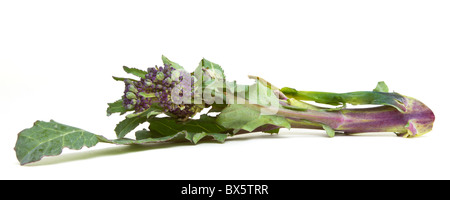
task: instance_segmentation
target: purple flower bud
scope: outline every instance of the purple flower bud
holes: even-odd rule
[[[163,108],[164,112],[169,113],[173,116],[181,118],[191,117],[196,113],[198,109],[194,104],[186,103],[179,105],[174,102],[182,102],[183,92],[184,90],[188,92],[193,96],[193,87],[194,80],[188,72],[180,70],[177,70],[169,65],[166,65],[162,67],[157,66],[150,68],[148,68],[145,77],[138,81],[125,80],[125,89],[124,94],[122,97],[124,107],[129,110],[133,109],[137,112],[141,112],[152,107],[152,103],[157,103]],[[154,93],[156,97],[145,97],[139,94],[140,92],[144,92],[148,94]],[[188,83],[182,82],[183,80],[189,78],[190,80]],[[171,97],[172,92],[180,95]]]

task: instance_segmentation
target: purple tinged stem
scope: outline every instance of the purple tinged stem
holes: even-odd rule
[[[423,103],[413,98],[405,96],[406,102],[405,101],[406,111],[402,112],[391,106],[382,106],[371,108],[344,109],[333,111],[308,110],[304,111],[299,111],[283,108],[279,108],[277,114],[278,115],[286,117],[290,122],[292,128],[299,128],[322,129],[321,123],[330,126],[333,130],[348,133],[377,132],[394,132],[405,137],[410,137],[419,136],[431,131],[435,117],[432,111]]]

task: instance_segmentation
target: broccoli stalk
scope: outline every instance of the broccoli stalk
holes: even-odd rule
[[[302,126],[302,119],[319,122],[327,125],[334,130],[349,133],[376,132],[394,132],[403,137],[412,137],[419,136],[431,131],[435,117],[431,109],[417,99],[396,93],[388,93],[388,88],[384,82],[379,82],[376,89],[370,92],[356,92],[337,94],[339,93],[297,91],[291,88],[284,88],[280,90],[288,97],[291,97],[297,100],[311,100],[319,103],[323,103],[335,105],[341,103],[345,107],[346,103],[357,105],[361,104],[384,105],[379,107],[369,108],[362,108],[330,110],[324,112],[319,108],[309,110],[305,112],[296,112],[295,114],[288,110],[282,110],[279,114],[289,117],[295,121],[293,127],[297,127]]]
[[[230,136],[254,132],[278,133],[281,128],[295,128],[324,129],[329,137],[333,137],[337,131],[348,134],[368,132],[393,132],[402,137],[416,137],[429,132],[432,128],[435,117],[432,111],[423,103],[413,98],[396,93],[389,92],[385,82],[379,82],[375,90],[344,93],[301,91],[287,87],[279,89],[260,77],[248,76],[257,81],[252,85],[238,85],[234,82],[227,82],[223,69],[219,65],[205,59],[201,60],[198,67],[191,73],[186,72],[180,65],[162,56],[164,66],[151,68],[145,71],[134,68],[123,67],[124,71],[138,77],[138,79],[113,77],[116,81],[121,81],[126,85],[123,94],[119,100],[108,104],[107,115],[115,113],[125,114],[132,111],[114,128],[118,139],[112,139],[54,121],[36,121],[33,127],[24,130],[19,133],[15,148],[17,158],[21,164],[37,161],[44,156],[59,155],[63,148],[77,149],[94,146],[99,142],[128,145],[175,141],[189,141],[195,144],[204,138],[208,138],[223,142]],[[135,132],[135,139],[124,137],[142,123],[149,123],[149,127]],[[359,105],[374,105],[377,107],[365,108],[347,108],[346,104]],[[210,108],[208,113],[192,118],[205,108]],[[325,103],[328,107],[321,107],[307,102]],[[216,116],[210,114],[218,111]]]
[[[327,110],[322,108],[310,109],[302,111],[284,108],[279,108],[276,114],[287,118],[292,128],[299,128],[322,129],[324,124],[333,130],[349,134],[353,133],[376,132],[393,132],[400,136],[407,137],[413,137],[420,136],[432,130],[432,128],[435,117],[432,111],[423,103],[413,98],[404,96],[405,111],[402,111],[392,106],[382,106],[370,108],[356,108],[350,109],[344,108],[337,110]]]
[[[420,136],[432,130],[433,125],[435,118],[434,113],[423,103],[416,99],[396,93],[389,93],[387,85],[383,82],[379,82],[376,88],[372,91],[364,91],[344,93],[339,93],[308,91],[298,91],[292,88],[287,87],[279,89],[263,79],[255,76],[248,76],[251,78],[256,79],[272,90],[279,98],[280,107],[268,106],[246,102],[246,105],[254,109],[259,110],[263,109],[268,110],[272,109],[272,113],[287,119],[290,128],[325,129],[329,136],[334,136],[335,131],[348,134],[370,132],[395,132],[398,136],[409,137],[415,137]],[[312,101],[319,103],[335,106],[341,105],[341,107],[332,108],[320,107],[304,102],[305,101]],[[346,104],[359,105],[380,105],[376,107],[366,108],[346,108]],[[273,129],[281,128],[284,126],[264,126],[263,129],[259,128],[258,131],[267,131]],[[242,131],[239,133],[244,133],[247,131]]]

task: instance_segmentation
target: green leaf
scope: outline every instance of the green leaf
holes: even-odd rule
[[[258,118],[253,120],[249,122],[244,126],[241,128],[248,131],[252,131],[257,128],[264,125],[270,124],[286,128],[291,129],[290,124],[284,117],[275,115],[260,115]]]
[[[241,91],[242,93],[237,93],[237,96],[242,99],[248,96],[248,102],[251,104],[231,104],[223,110],[217,119],[217,122],[224,127],[233,129],[235,133],[242,129],[250,132],[259,127],[268,124],[274,125],[287,128],[290,128],[290,124],[284,117],[276,115],[276,113],[269,113],[270,108],[280,108],[279,100],[270,87],[262,83],[256,79],[256,83]],[[259,106],[251,105],[253,104],[257,104]]]
[[[221,66],[208,60],[204,58],[201,60],[202,66],[207,76],[213,79],[215,79],[224,80],[225,78],[224,70],[221,67]]]
[[[195,69],[194,73],[194,77],[198,80],[202,80],[200,83],[205,87],[211,84],[218,83],[222,85],[223,85],[223,80],[225,80],[225,76],[224,71],[221,67],[221,66],[206,59],[204,57],[200,62],[198,67]]]
[[[280,128],[275,128],[277,129],[266,130],[268,131],[263,131],[261,132],[273,134],[274,133],[279,133]]]
[[[136,140],[139,140],[153,137],[154,138],[158,137],[160,136],[151,135],[153,134],[149,131],[145,129],[141,130],[135,132],[135,136]]]
[[[194,88],[196,97],[194,98],[195,103],[199,104],[203,103],[210,104],[221,101],[223,102],[224,98],[224,91],[226,87],[225,81],[225,77],[223,69],[217,64],[209,61],[203,58],[200,62],[197,68],[193,71],[194,83]],[[202,95],[206,93],[208,95]]]
[[[323,124],[322,125],[323,129],[324,129],[329,137],[333,137],[335,136],[335,132],[330,126]]]
[[[141,78],[145,78],[145,76],[147,73],[148,72],[138,69],[134,68],[130,68],[126,66],[123,66],[124,71],[130,74],[132,74]]]
[[[147,121],[147,118],[145,117],[133,117],[131,118],[126,118],[117,124],[115,129],[114,130],[118,138],[122,138],[127,134],[136,128],[138,125]]]
[[[129,78],[125,78],[112,76],[114,80],[118,81],[122,81],[129,80],[137,82],[137,80]]]
[[[19,133],[15,148],[17,158],[21,165],[40,160],[44,156],[52,156],[61,154],[63,148],[80,149],[84,146],[91,147],[95,145],[99,142],[96,135],[81,129],[61,124],[51,120],[50,122],[38,121],[35,122],[33,127],[24,130]]]
[[[289,98],[288,100],[287,98],[287,102],[289,106],[282,106],[289,109],[301,111],[312,110],[320,110],[320,108],[316,106],[306,103],[302,101],[297,100],[293,98]]]
[[[181,122],[176,119],[168,117],[162,118],[153,118],[149,120],[150,124],[150,130],[140,130],[135,133],[136,140],[126,138],[122,138],[114,140],[109,140],[103,137],[101,141],[117,144],[140,144],[173,141],[185,141],[187,140],[195,144],[205,137],[210,137],[215,140],[220,142],[224,142],[228,135],[229,130],[219,125],[215,122],[215,118],[203,115],[198,119],[192,119],[185,122]]]
[[[405,97],[397,93],[391,93],[368,91],[361,91],[345,93],[318,92],[314,91],[298,91],[292,88],[285,87],[280,90],[289,98],[293,98],[297,100],[314,101],[318,103],[333,105],[344,105],[347,103],[354,105],[386,105],[391,106],[402,112],[406,112],[406,106],[405,102],[407,101]]]
[[[127,138],[122,138],[110,140],[105,138],[101,141],[114,144],[128,145],[137,144],[139,144],[154,143],[163,142],[180,140],[180,139],[184,138],[184,137],[183,133],[180,133],[180,134],[169,136],[154,138],[148,138],[137,140],[135,140]]]
[[[122,144],[120,143],[133,144],[173,140],[175,138],[183,138],[195,143],[204,137],[209,136],[221,142],[223,142],[226,137],[229,130],[217,124],[214,117],[210,117],[206,115],[202,115],[199,119],[192,119],[182,122],[170,117],[159,118],[153,117],[149,119],[147,118],[148,114],[154,112],[149,109],[130,118],[128,117],[117,125],[115,131],[119,140],[105,140],[114,143]],[[142,130],[135,132],[136,141],[131,141],[124,136],[135,129],[138,125],[147,121],[150,122],[150,131]],[[179,136],[183,132],[184,137]],[[178,134],[179,137],[171,137]]]
[[[248,91],[248,96],[247,93],[245,97],[249,96],[248,97],[248,99],[250,103],[262,105],[266,106],[279,107],[280,107],[279,99],[273,92],[272,88],[258,80],[257,79],[255,84],[249,86]],[[242,94],[237,94],[243,98]]]
[[[162,109],[157,103],[153,103],[150,108],[141,112],[135,113],[137,112],[132,113],[127,115],[126,118],[144,117],[148,118],[147,119],[151,117],[162,113]]]
[[[260,112],[240,104],[232,104],[222,110],[221,114],[218,115],[217,119],[217,123],[224,127],[225,127],[236,130],[233,132],[236,132],[243,128],[246,124],[254,120],[259,118],[260,114]]]
[[[290,128],[290,124],[284,117],[275,115],[264,115],[258,110],[248,106],[244,104],[232,104],[225,108],[222,112],[217,119],[217,123],[226,128],[229,128],[234,130],[233,132],[235,133],[242,129],[250,132],[259,127],[268,124],[270,124],[286,128]]]
[[[109,116],[114,113],[120,113],[121,115],[127,112],[126,108],[124,107],[123,106],[123,100],[119,99],[121,100],[118,100],[112,103],[108,103],[107,114],[107,116]]]
[[[168,59],[168,58],[163,55],[162,56],[162,60],[165,65],[169,65],[174,68],[178,70],[184,70],[184,68],[177,63],[174,62]]]
[[[145,122],[150,118],[154,117],[159,114],[163,112],[160,106],[155,103],[150,107],[150,108],[142,112],[136,113],[132,113],[126,116],[126,118],[117,124],[115,129],[113,130],[115,131],[118,138],[122,138],[124,137],[133,130],[140,124],[141,124]]]
[[[194,144],[203,138],[207,136],[211,136],[216,140],[223,143],[229,131],[230,130],[223,127],[216,123],[215,118],[205,115],[201,115],[199,119],[192,119],[185,122],[180,122],[175,119],[166,117],[167,118],[153,118],[150,122],[150,135],[164,137],[178,134],[183,131],[186,139],[194,143]]]
[[[263,131],[263,133],[271,133],[269,134],[279,133],[280,132],[280,128],[275,128],[277,129],[266,130],[268,131]]]
[[[173,135],[181,131],[185,130],[191,133],[199,133],[203,132],[208,133],[221,133],[226,132],[229,130],[216,123],[215,118],[206,115],[202,115],[199,119],[191,119],[185,122],[181,122],[173,118],[166,117],[164,118],[153,118],[150,122],[150,128],[151,132],[155,132],[165,136],[169,135]]]
[[[375,92],[385,92],[385,93],[389,92],[389,91],[388,87],[384,81],[380,81],[380,83],[379,81],[375,89],[372,90]]]
[[[211,103],[211,108],[208,112],[208,113],[215,112],[220,112],[225,108],[227,107],[227,104],[219,104],[213,103],[212,105]]]

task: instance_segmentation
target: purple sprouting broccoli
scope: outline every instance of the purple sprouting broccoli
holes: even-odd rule
[[[389,91],[384,82],[379,82],[375,90],[344,93],[301,91],[287,87],[279,89],[263,79],[255,76],[249,76],[257,82],[251,85],[239,85],[234,82],[227,81],[223,69],[217,64],[202,58],[198,67],[191,73],[186,72],[182,66],[162,56],[164,66],[150,68],[146,71],[133,68],[124,67],[125,72],[137,76],[139,79],[112,77],[118,81],[123,81],[126,87],[120,100],[108,104],[107,115],[115,113],[123,114],[130,112],[115,128],[117,139],[111,139],[77,128],[59,123],[52,120],[50,122],[36,121],[33,127],[24,130],[19,133],[15,148],[17,159],[23,164],[40,160],[44,156],[61,154],[63,148],[79,149],[84,146],[91,147],[100,142],[118,144],[140,144],[186,140],[195,144],[204,138],[208,138],[223,142],[230,136],[254,132],[278,133],[281,128],[297,128],[324,129],[328,136],[333,137],[336,133],[393,132],[402,137],[415,137],[420,136],[432,130],[435,117],[432,111],[423,103],[416,99]],[[142,123],[150,123],[149,127],[135,132],[134,139],[124,137]],[[346,104],[359,105],[375,105],[375,107],[347,108]],[[211,108],[207,113],[195,117],[203,108]],[[325,107],[315,105],[308,102],[316,102],[324,105]]]
[[[134,81],[129,79],[125,79],[125,89],[124,94],[122,97],[124,109],[133,110],[137,113],[143,112],[148,109],[154,104],[162,109],[165,114],[182,119],[186,119],[196,114],[202,108],[200,108],[194,104],[188,103],[182,101],[183,95],[187,95],[189,99],[193,94],[193,88],[194,80],[190,74],[183,70],[178,70],[166,64],[164,67],[160,67],[156,66],[148,69],[144,77],[138,81]]]

